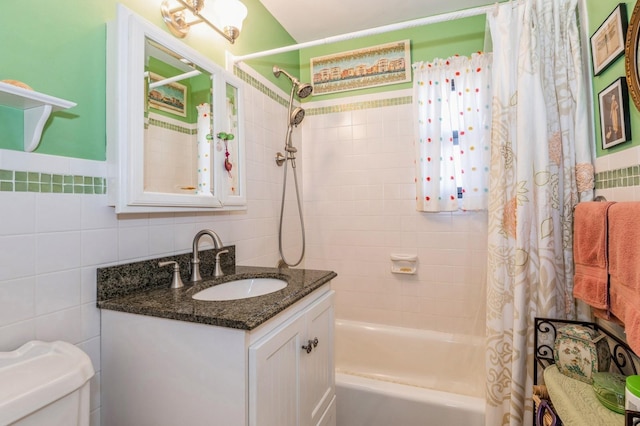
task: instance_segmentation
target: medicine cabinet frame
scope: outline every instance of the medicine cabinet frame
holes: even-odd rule
[[[240,80],[198,52],[132,12],[118,3],[116,19],[107,25],[107,153],[108,173],[107,192],[110,205],[115,206],[116,213],[132,213],[242,210],[246,208],[245,138],[243,112],[243,87]],[[189,193],[155,192],[145,189],[145,126],[148,122],[147,94],[149,80],[145,78],[146,45],[148,41],[178,55],[183,62],[193,64],[199,70],[210,75],[212,87],[211,102],[213,117],[209,139],[210,174],[208,191],[195,191],[195,187],[180,188]],[[234,161],[232,161],[233,185],[229,183],[232,175],[225,167],[225,156],[224,141],[219,139],[220,132],[236,133],[231,141]],[[235,99],[230,102],[227,96],[227,87],[234,88]],[[229,117],[228,106],[231,102],[234,108],[234,117]],[[234,123],[235,129],[229,129],[229,123]]]

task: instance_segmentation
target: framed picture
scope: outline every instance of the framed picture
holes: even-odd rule
[[[624,54],[627,28],[627,22],[626,5],[620,2],[616,7],[595,32],[591,38],[591,49],[594,74],[598,75],[619,57]]]
[[[151,87],[154,83],[165,79],[166,78],[151,72],[149,74],[148,103],[150,107],[177,115],[182,117],[186,117],[187,93],[187,86],[174,82],[153,87]]]
[[[598,97],[599,101],[601,136],[603,150],[614,146],[631,139],[631,134],[628,103],[628,95],[626,77],[620,77],[610,85],[599,93]]]
[[[625,410],[625,426],[636,426],[640,425],[640,412],[629,410]]]
[[[404,40],[366,48],[343,52],[321,57],[312,58],[310,62],[313,90],[314,95],[325,94],[412,81],[411,80],[410,40]]]

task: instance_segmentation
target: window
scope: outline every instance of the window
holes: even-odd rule
[[[418,210],[431,212],[486,209],[488,188],[490,149],[491,93],[491,54],[475,53],[471,58],[456,56],[445,60],[439,59],[429,63],[414,63],[414,102],[417,115],[417,130],[416,157],[417,172],[416,185]]]

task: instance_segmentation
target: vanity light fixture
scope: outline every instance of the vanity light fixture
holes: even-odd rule
[[[161,7],[161,11],[163,18],[171,33],[180,38],[184,38],[192,25],[198,24],[204,22],[232,44],[239,35],[242,27],[242,23],[247,14],[247,9],[245,5],[238,0],[207,0],[206,5],[204,0],[163,0]]]

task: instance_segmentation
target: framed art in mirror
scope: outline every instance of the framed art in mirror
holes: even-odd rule
[[[151,107],[183,117],[187,116],[186,108],[188,104],[187,91],[187,86],[176,82],[148,88],[148,102]],[[149,71],[149,86],[166,79],[164,77]]]
[[[599,93],[598,98],[600,117],[600,126],[601,132],[602,148],[606,149],[631,139],[630,118],[628,102],[628,97],[627,86],[625,77],[620,77]]]
[[[626,5],[620,2],[616,7],[594,33],[591,38],[591,49],[593,64],[594,75],[598,75],[603,71],[618,58],[624,54],[625,50],[625,41],[627,29],[627,20]]]

